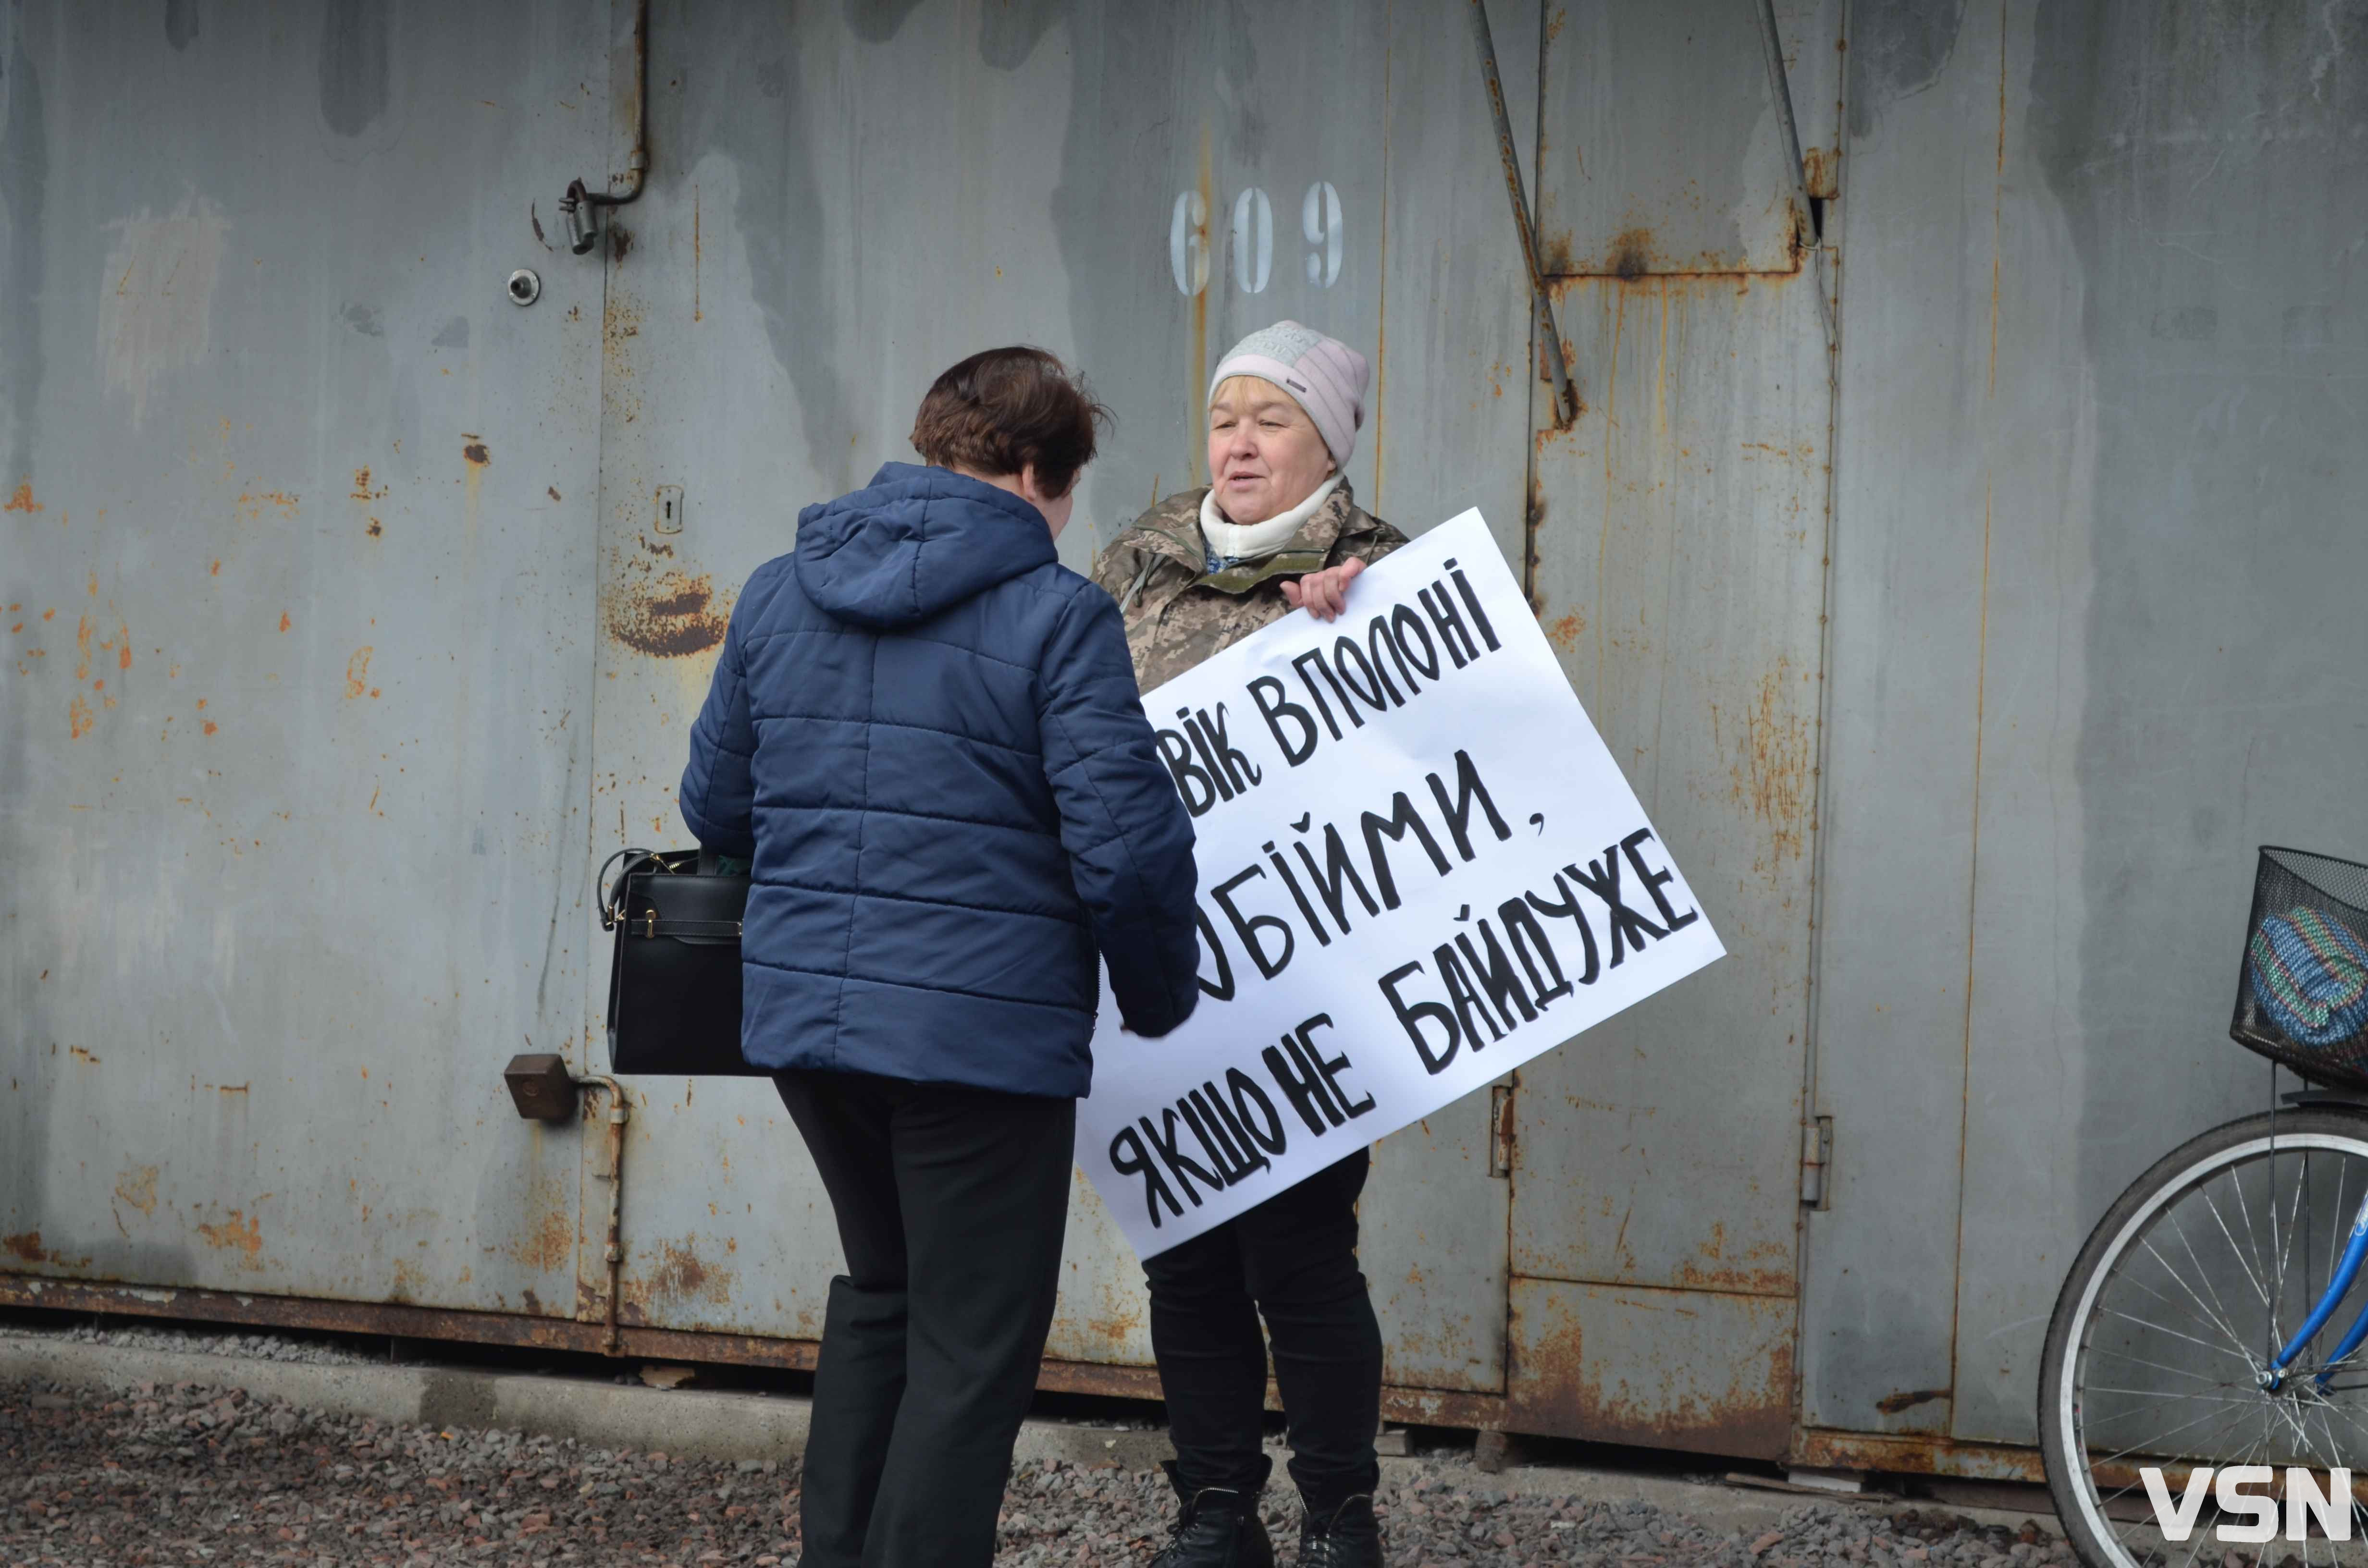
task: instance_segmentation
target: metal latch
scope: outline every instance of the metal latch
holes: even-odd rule
[[[658,921],[658,913],[654,905],[647,911],[645,917],[645,937],[654,938],[655,934],[655,927]]]
[[[1827,1172],[1831,1163],[1833,1134],[1833,1118],[1828,1115],[1816,1117],[1804,1123],[1801,1165],[1800,1200],[1805,1206],[1821,1210],[1828,1209],[1830,1197]]]

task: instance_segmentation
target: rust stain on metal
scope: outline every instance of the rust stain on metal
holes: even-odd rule
[[[1897,1391],[1876,1401],[1876,1409],[1885,1415],[1895,1415],[1920,1404],[1951,1399],[1953,1392],[1945,1388],[1908,1391]]]
[[[243,1210],[232,1210],[224,1221],[196,1225],[197,1234],[211,1246],[220,1250],[235,1251],[242,1254],[245,1267],[258,1267],[262,1244],[259,1229],[259,1218],[245,1215]]]
[[[1755,1246],[1740,1258],[1729,1258],[1723,1222],[1713,1222],[1707,1238],[1698,1247],[1702,1261],[1688,1258],[1675,1268],[1676,1282],[1684,1288],[1745,1295],[1792,1296],[1797,1288],[1791,1264],[1791,1250],[1784,1242],[1770,1241]]]
[[[383,485],[372,489],[372,470],[366,465],[358,468],[354,473],[354,485],[349,498],[363,501],[370,501],[384,497],[388,493],[388,488]]]
[[[376,517],[370,517],[368,521],[365,530],[366,536],[372,539],[381,538],[383,530],[382,525],[380,519]]]
[[[409,1259],[399,1259],[393,1264],[391,1282],[387,1288],[388,1300],[400,1303],[409,1303],[430,1285],[424,1269]]]
[[[1705,1380],[1681,1342],[1701,1332],[1693,1323],[1723,1299],[1655,1288],[1616,1292],[1631,1314],[1666,1313],[1672,1319],[1669,1345],[1654,1348],[1655,1337],[1624,1335],[1618,1353],[1585,1346],[1580,1321],[1571,1308],[1531,1290],[1522,1305],[1519,1280],[1509,1368],[1513,1427],[1583,1438],[1746,1457],[1773,1458],[1784,1452],[1792,1437],[1793,1347],[1789,1335],[1768,1344],[1763,1358]],[[1758,1301],[1752,1311],[1764,1319],[1782,1312],[1789,1324],[1789,1301]]]
[[[547,494],[552,500],[557,502],[563,500],[561,494],[552,486],[547,486]]]
[[[1545,630],[1551,642],[1566,652],[1575,651],[1588,625],[1585,616],[1573,610],[1546,625]]]
[[[1734,255],[1707,250],[1688,256],[1666,252],[1651,226],[1634,225],[1615,234],[1600,255],[1584,260],[1569,257],[1565,244],[1563,266],[1548,268],[1549,290],[1557,301],[1581,280],[1609,278],[1625,284],[1651,286],[1670,278],[1714,278],[1774,285],[1789,282],[1802,274],[1808,243],[1802,240],[1807,220],[1794,209],[1785,267],[1771,270],[1745,266]]]
[[[156,1188],[159,1168],[154,1165],[129,1168],[119,1176],[113,1190],[115,1198],[126,1206],[145,1215],[153,1215],[157,1203]]]
[[[26,513],[37,513],[45,509],[41,504],[36,501],[28,480],[20,482],[5,504],[0,504],[0,511]]]
[[[734,1272],[705,1264],[696,1254],[692,1241],[680,1244],[660,1244],[657,1250],[660,1262],[644,1287],[628,1287],[628,1296],[642,1295],[643,1301],[630,1303],[645,1307],[647,1298],[662,1296],[678,1299],[700,1299],[717,1305],[729,1304]]]
[[[1654,270],[1653,253],[1654,235],[1649,228],[1636,227],[1622,232],[1613,238],[1609,270],[1611,275],[1625,279],[1639,278]]]
[[[1748,807],[1769,829],[1773,862],[1758,868],[1773,875],[1774,862],[1798,858],[1804,851],[1816,770],[1812,761],[1808,718],[1790,708],[1789,692],[1793,681],[1788,658],[1780,657],[1775,669],[1763,676],[1759,691],[1745,710],[1740,757],[1731,767],[1730,799]],[[1711,707],[1714,744],[1724,749],[1724,719],[1717,704]]]
[[[261,492],[245,492],[234,502],[239,517],[247,520],[258,520],[267,509],[277,509],[283,517],[292,516],[299,504],[299,497],[293,494],[275,490]]]
[[[605,621],[611,638],[638,652],[658,657],[685,657],[703,653],[721,644],[728,626],[729,604],[719,600],[709,574],[689,575],[672,568],[659,573],[645,561],[634,561],[604,595]]]
[[[1908,1434],[1872,1435],[1813,1428],[1796,1432],[1788,1460],[1793,1463],[1829,1469],[1890,1471],[1897,1473],[1950,1475],[1968,1478],[2045,1483],[2046,1476],[2036,1450],[1955,1441],[1947,1438]]]
[[[541,1272],[553,1271],[566,1265],[574,1256],[576,1239],[575,1221],[562,1206],[563,1196],[554,1186],[539,1194],[539,1205],[545,1210],[539,1221],[507,1249],[512,1259],[528,1268]]]
[[[359,699],[366,694],[374,699],[380,695],[380,689],[369,686],[369,667],[375,645],[362,645],[351,655],[346,670],[345,695],[348,699]]]
[[[613,262],[621,262],[632,248],[633,237],[631,232],[620,224],[611,222],[609,226],[611,258]]]
[[[1193,228],[1200,256],[1203,257],[1208,279],[1193,292],[1190,375],[1193,406],[1203,408],[1204,423],[1208,372],[1208,294],[1223,272],[1212,247],[1211,223],[1214,216],[1212,128],[1205,119],[1201,128],[1196,183],[1201,220]],[[1205,479],[1213,483],[1213,476],[1202,473],[1206,462],[1205,443],[1198,438],[1188,440],[1187,480],[1196,483]]]
[[[283,610],[278,625],[278,630],[284,634],[292,628],[292,619],[290,612]]]
[[[479,438],[471,437],[462,448],[462,454],[465,460],[473,466],[482,467],[489,465],[490,458],[486,445]]]
[[[38,1229],[0,1239],[0,1250],[4,1250],[25,1262],[38,1264],[53,1261],[52,1255],[44,1249],[41,1233]]]
[[[69,706],[70,738],[78,740],[86,736],[95,726],[95,715],[87,701],[78,694],[71,699]]]
[[[1831,199],[1839,197],[1838,174],[1839,158],[1838,150],[1820,147],[1804,149],[1803,159],[1806,193],[1814,199]]]

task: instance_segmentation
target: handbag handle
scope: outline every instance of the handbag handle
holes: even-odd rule
[[[628,847],[615,852],[604,862],[595,879],[603,931],[613,930],[625,915],[626,889],[630,878],[646,860],[664,867],[655,852],[642,847]],[[609,881],[609,870],[620,860],[627,862],[612,882]]]

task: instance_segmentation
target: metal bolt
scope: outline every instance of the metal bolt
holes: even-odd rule
[[[532,305],[540,297],[541,285],[538,275],[530,269],[521,268],[511,273],[507,281],[507,293],[513,303],[522,307]]]

